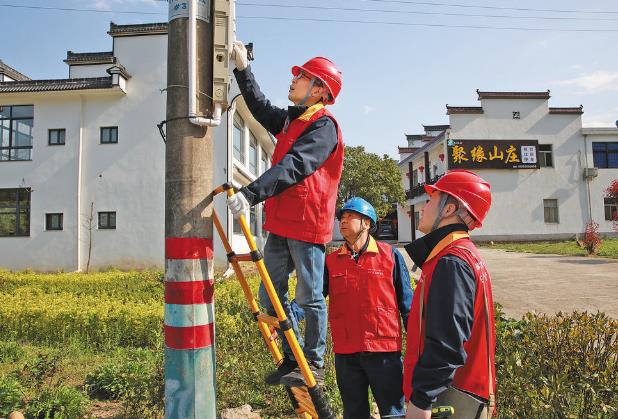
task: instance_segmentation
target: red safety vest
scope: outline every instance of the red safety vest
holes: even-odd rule
[[[294,120],[276,136],[277,142],[272,158],[273,165],[279,162],[302,133],[314,122],[323,116],[331,118],[337,127],[338,142],[336,148],[322,165],[312,174],[300,182],[265,201],[266,221],[264,225],[264,229],[280,236],[312,243],[323,244],[331,241],[335,215],[337,192],[343,166],[344,147],[341,132],[335,119],[320,103],[311,107],[302,115]]]
[[[491,364],[493,388],[492,394],[495,394],[496,387],[495,370],[495,332],[494,315],[490,276],[476,248],[470,239],[467,233],[455,232],[450,234],[436,246],[422,267],[423,272],[419,281],[416,286],[407,328],[406,354],[404,362],[404,369],[403,388],[406,400],[410,400],[412,393],[412,375],[418,359],[423,352],[425,331],[425,319],[420,317],[420,301],[422,290],[424,291],[423,299],[426,304],[434,270],[439,259],[443,256],[448,254],[458,256],[471,266],[475,274],[476,290],[474,305],[474,317],[470,339],[464,343],[464,349],[467,355],[467,359],[464,365],[456,370],[452,386],[456,388],[476,395],[489,401],[490,396],[489,369]],[[487,297],[487,317],[484,293]],[[487,327],[488,323],[490,329],[488,334]],[[486,343],[489,336],[489,345]],[[489,359],[487,351],[489,347]]]
[[[333,351],[338,354],[347,354],[361,352],[387,352],[402,351],[402,330],[393,279],[394,261],[392,247],[385,243],[376,242],[372,237],[370,242],[365,252],[361,254],[357,263],[351,256],[346,245],[326,257],[329,279],[329,310],[328,314],[333,344]]]

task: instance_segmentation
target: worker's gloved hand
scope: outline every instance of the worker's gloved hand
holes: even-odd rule
[[[236,40],[233,44],[232,53],[232,57],[235,62],[235,65],[238,70],[241,71],[247,68],[248,64],[247,49],[242,41]]]
[[[237,219],[240,215],[245,213],[250,207],[250,205],[245,196],[242,192],[239,192],[227,198],[227,204],[233,216]]]

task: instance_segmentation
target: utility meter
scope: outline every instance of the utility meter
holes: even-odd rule
[[[222,104],[225,109],[228,105],[228,97],[230,86],[230,56],[233,43],[235,39],[235,0],[214,0],[214,15],[213,19],[214,27],[214,46],[213,69],[213,100]]]

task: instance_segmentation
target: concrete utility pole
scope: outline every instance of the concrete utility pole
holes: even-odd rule
[[[214,316],[213,293],[212,211],[210,193],[213,188],[213,138],[214,128],[195,125],[188,120],[189,108],[188,31],[190,25],[189,10],[197,14],[196,40],[197,44],[196,86],[198,94],[197,115],[208,116],[213,112],[213,40],[212,3],[208,0],[169,0],[168,60],[166,169],[165,178],[165,258],[165,419],[216,419],[215,381]]]

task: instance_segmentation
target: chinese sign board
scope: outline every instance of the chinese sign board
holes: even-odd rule
[[[448,159],[448,168],[453,169],[539,169],[538,152],[538,140],[458,140],[450,139],[447,141]]]

